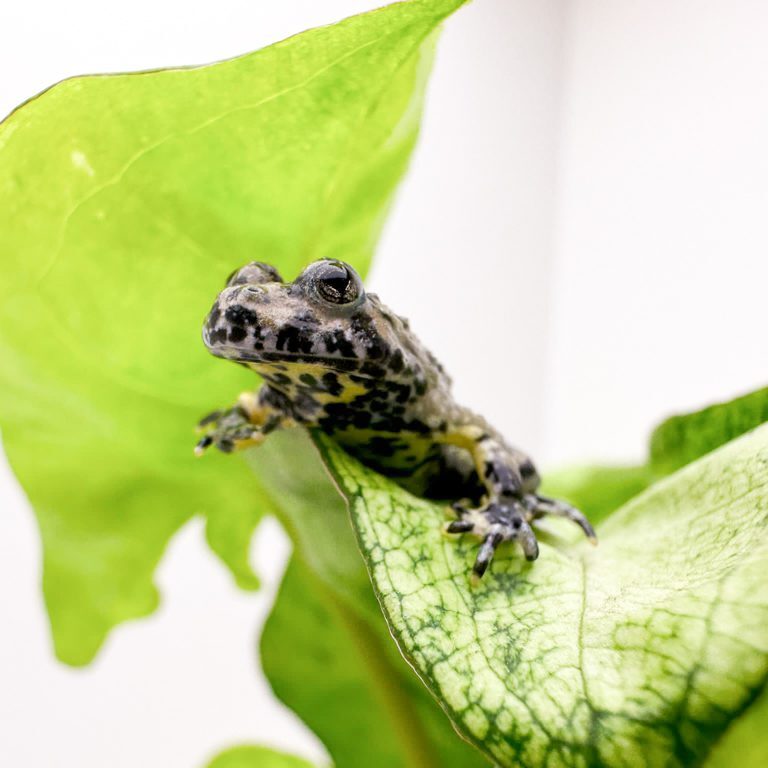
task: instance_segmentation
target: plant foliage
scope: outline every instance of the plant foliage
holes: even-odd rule
[[[0,286],[0,419],[6,453],[35,510],[43,539],[43,586],[58,657],[71,664],[87,664],[115,623],[152,612],[159,600],[151,576],[171,535],[194,514],[206,517],[209,544],[231,568],[241,587],[258,586],[247,560],[249,538],[261,515],[274,509],[257,478],[240,462],[218,457],[196,463],[191,452],[194,424],[206,412],[231,402],[240,390],[254,386],[253,374],[212,360],[200,341],[201,321],[228,272],[254,258],[269,261],[289,276],[319,256],[343,258],[364,271],[415,140],[436,27],[460,0],[434,0],[395,5],[303,34],[254,53],[209,66],[134,74],[84,77],[64,81],[22,106],[0,125],[0,228],[4,276]]]
[[[0,285],[0,418],[7,455],[36,512],[43,543],[43,585],[57,656],[69,664],[87,664],[116,623],[152,612],[159,600],[151,576],[171,535],[194,514],[206,517],[208,541],[244,589],[259,585],[247,559],[251,535],[263,513],[276,513],[294,539],[294,554],[261,642],[262,665],[276,692],[322,738],[338,768],[513,766],[707,765],[724,768],[738,752],[741,768],[768,764],[764,733],[768,663],[768,425],[744,436],[768,417],[766,390],[663,424],[654,434],[647,466],[569,471],[548,479],[549,492],[561,492],[599,520],[600,547],[591,549],[554,523],[534,567],[507,546],[477,589],[467,580],[476,542],[447,540],[440,534],[445,508],[411,496],[316,435],[323,459],[350,506],[353,527],[307,436],[284,433],[245,457],[192,458],[192,426],[201,415],[257,385],[251,373],[210,359],[199,338],[199,326],[225,275],[251,258],[269,261],[289,278],[315,257],[338,256],[364,272],[416,137],[437,28],[462,0],[412,0],[309,32],[239,58],[204,67],[68,79],[27,103],[0,125],[0,232],[4,278]],[[306,766],[306,762],[252,745],[219,754],[210,768]]]

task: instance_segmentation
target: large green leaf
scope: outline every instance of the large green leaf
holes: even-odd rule
[[[261,639],[261,659],[264,672],[278,697],[294,710],[323,741],[337,768],[402,768],[441,768],[479,768],[488,762],[477,752],[459,739],[442,711],[400,655],[390,637],[376,601],[350,525],[346,505],[328,478],[307,435],[296,430],[274,435],[266,446],[251,452],[249,458],[268,479],[268,486],[279,500],[280,517],[296,541],[296,549]],[[282,460],[286,454],[294,458],[290,465]]]
[[[228,271],[253,258],[269,260],[290,277],[306,262],[321,256],[340,257],[366,268],[392,195],[414,143],[436,27],[462,0],[424,0],[392,6],[298,36],[255,53],[210,66],[125,75],[85,77],[64,81],[21,107],[0,126],[0,359],[0,422],[8,458],[35,508],[43,538],[44,588],[58,657],[74,665],[88,662],[115,623],[150,612],[158,602],[151,575],[171,534],[194,513],[208,517],[208,540],[246,588],[257,584],[247,561],[248,539],[261,513],[271,509],[259,483],[240,461],[215,457],[194,463],[192,425],[206,411],[231,401],[239,390],[256,385],[253,376],[235,366],[211,361],[200,341],[200,323]]]
[[[371,472],[327,441],[320,440],[324,455],[350,504],[354,526],[385,616],[399,647],[463,735],[501,766],[685,766],[700,762],[724,731],[764,690],[768,668],[768,430],[767,425],[692,464],[638,496],[599,527],[600,545],[593,549],[568,528],[557,526],[557,547],[542,543],[540,559],[530,566],[512,547],[499,552],[491,573],[473,590],[468,575],[477,542],[448,540],[440,532],[444,511],[438,506],[413,497],[383,477]]]

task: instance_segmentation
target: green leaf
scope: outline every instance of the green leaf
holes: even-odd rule
[[[661,475],[670,473],[754,428],[768,421],[768,388],[764,388],[727,402],[715,404],[696,412],[674,416],[661,423],[653,432],[650,443],[650,464],[654,472]]]
[[[292,559],[276,603],[262,635],[261,654],[263,669],[277,696],[298,714],[325,744],[337,768],[399,768],[406,765],[410,768],[479,768],[488,764],[482,756],[458,738],[441,710],[396,650],[380,614],[370,623],[367,613],[378,609],[369,587],[365,606],[351,604],[332,591],[298,558]]]
[[[478,542],[467,538],[458,542],[440,535],[445,512],[437,505],[413,497],[383,477],[368,470],[323,438],[323,453],[350,505],[354,527],[384,613],[400,649],[445,709],[459,731],[499,765],[686,766],[700,762],[723,732],[764,691],[768,670],[768,431],[767,425],[731,443],[647,490],[599,526],[600,546],[591,548],[564,526],[555,546],[543,543],[539,560],[529,566],[512,547],[499,552],[491,573],[473,590],[468,575]]]
[[[546,474],[543,479],[542,492],[549,496],[566,500],[584,512],[594,526],[650,485],[655,477],[647,466],[595,466],[593,467],[577,467]]]
[[[766,738],[766,727],[768,723],[768,687],[764,686],[757,699],[742,716],[733,723],[713,749],[705,764],[707,768],[765,768],[768,764],[768,738]]]
[[[208,517],[208,540],[245,588],[257,585],[247,558],[249,537],[261,514],[271,508],[258,480],[238,461],[215,456],[198,463],[192,458],[193,426],[202,414],[231,402],[239,391],[257,385],[251,373],[211,359],[200,341],[200,323],[228,272],[250,259],[269,260],[290,278],[307,262],[321,256],[340,257],[366,269],[394,190],[415,141],[436,26],[461,0],[426,0],[396,5],[306,33],[260,51],[206,67],[78,78],[60,83],[18,109],[0,127],[0,358],[0,423],[11,464],[34,507],[43,537],[44,590],[58,657],[71,664],[88,663],[114,624],[152,611],[158,602],[151,576],[171,535],[195,513]]]
[[[300,758],[282,753],[261,746],[240,746],[229,749],[215,757],[207,766],[207,768],[315,768],[312,764]]]
[[[262,667],[277,696],[296,712],[325,744],[337,768],[441,768],[477,768],[487,765],[485,758],[457,737],[444,713],[399,654],[383,620],[353,534],[344,502],[331,483],[307,435],[296,430],[273,435],[265,446],[250,452],[249,458],[269,479],[269,485],[280,505],[280,518],[292,533],[297,546],[260,641]],[[295,461],[288,465],[282,458],[290,454]]]
[[[768,421],[768,387],[755,392],[693,412],[674,416],[664,421],[652,432],[648,465],[639,466],[615,466],[575,467],[547,474],[544,478],[543,491],[550,496],[566,499],[586,513],[593,523],[599,522],[650,485],[657,479],[686,465],[763,423]]]

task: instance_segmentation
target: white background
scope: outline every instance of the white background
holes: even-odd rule
[[[693,408],[765,384],[768,357],[765,303],[768,276],[768,4],[743,0],[613,0],[476,0],[447,23],[431,84],[422,138],[379,250],[370,283],[396,311],[405,314],[453,374],[460,399],[482,411],[545,466],[569,461],[641,459],[651,424],[672,410]],[[276,524],[264,524],[253,551],[266,585],[260,595],[240,594],[204,546],[200,525],[191,524],[174,539],[158,576],[165,602],[155,617],[118,628],[92,667],[76,671],[60,666],[52,658],[39,589],[39,545],[32,513],[7,468],[0,466],[0,766],[145,768],[201,765],[205,757],[238,741],[272,744],[319,761],[327,760],[322,747],[294,716],[274,701],[256,666],[255,634],[271,601],[288,547]],[[0,114],[65,75],[205,62],[231,56],[377,5],[350,0],[219,0],[214,4],[136,1],[124,5],[78,0],[62,3],[29,0],[0,8]]]

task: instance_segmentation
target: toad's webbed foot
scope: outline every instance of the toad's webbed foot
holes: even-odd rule
[[[195,455],[202,455],[208,447],[213,446],[225,453],[230,453],[236,450],[261,443],[265,438],[265,433],[262,427],[254,425],[250,420],[245,410],[238,405],[228,409],[215,411],[205,417],[199,422],[198,430],[204,434],[195,447]]]
[[[490,502],[483,507],[476,509],[467,509],[459,505],[454,505],[454,509],[459,513],[460,517],[446,526],[447,533],[472,533],[482,539],[482,544],[473,567],[474,574],[478,577],[482,577],[489,565],[498,546],[504,541],[516,540],[520,543],[527,560],[532,561],[538,557],[538,543],[529,522],[529,514],[520,499],[506,498]]]
[[[446,526],[447,533],[471,533],[483,540],[472,570],[477,579],[482,577],[490,564],[496,549],[504,541],[515,540],[519,542],[527,560],[532,561],[538,557],[539,551],[537,540],[530,523],[546,515],[553,515],[565,517],[577,523],[592,542],[596,542],[595,532],[585,516],[578,510],[565,503],[532,494],[526,494],[518,498],[503,498],[491,501],[483,507],[476,509],[468,509],[460,504],[452,505],[459,517]]]
[[[195,455],[202,455],[211,445],[225,453],[260,444],[265,440],[267,434],[279,426],[284,420],[281,415],[262,405],[254,393],[243,393],[235,406],[210,413],[199,422],[198,431],[204,434],[195,447]]]

